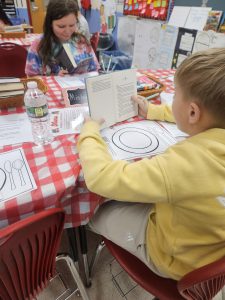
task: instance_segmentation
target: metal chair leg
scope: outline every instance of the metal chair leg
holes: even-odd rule
[[[68,228],[66,229],[67,231],[68,237],[73,259],[75,264],[75,266],[79,273],[78,255],[77,240],[76,236],[76,232],[74,228]]]
[[[69,268],[74,279],[74,280],[76,283],[80,293],[83,299],[84,300],[90,300],[88,296],[82,281],[78,272],[75,266],[74,262],[69,255],[65,255],[61,254],[56,257],[56,261],[64,260]]]
[[[83,259],[84,266],[84,270],[86,282],[86,286],[89,287],[91,286],[90,272],[89,267],[87,253],[87,243],[86,230],[85,226],[81,225],[83,226],[79,226],[78,229],[80,240],[80,246]]]
[[[97,264],[102,250],[105,246],[105,245],[104,241],[101,241],[98,245],[95,251],[91,261],[89,269],[90,271],[90,277],[92,276],[93,272],[93,271],[95,268],[95,267]]]

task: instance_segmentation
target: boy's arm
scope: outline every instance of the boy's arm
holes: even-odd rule
[[[166,121],[175,123],[175,120],[173,115],[172,112],[171,106],[165,105],[163,104],[159,105],[149,104],[148,106],[147,119],[152,120],[162,121]]]
[[[105,197],[122,201],[139,202],[153,202],[168,201],[168,184],[156,158],[148,159],[143,159],[139,161],[131,163],[120,160],[114,161],[109,153],[106,145],[99,133],[99,125],[93,121],[89,121],[84,124],[79,138],[78,145],[79,154],[85,180],[88,188],[93,192]]]

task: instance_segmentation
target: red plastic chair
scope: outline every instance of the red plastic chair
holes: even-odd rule
[[[103,237],[103,240],[106,246],[124,270],[129,274],[132,279],[148,292],[157,297],[154,299],[167,300],[181,300],[185,299],[192,300],[210,300],[222,289],[225,284],[225,257],[215,262],[209,264],[193,271],[187,274],[178,281],[173,280],[160,277],[154,273],[142,262],[137,258],[117,245]]]
[[[4,43],[0,43],[0,77],[17,77],[21,78],[22,77],[26,77],[25,70],[26,61],[27,55],[27,51],[23,46],[12,43],[6,42]]]
[[[88,297],[72,260],[68,255],[60,255],[56,257],[64,225],[65,214],[63,210],[58,208],[52,208],[34,215],[25,219],[12,224],[7,227],[0,230],[0,300],[15,300],[34,299],[46,286],[50,279],[54,277],[56,261],[64,260],[69,268],[75,282],[76,282],[83,299],[88,299]]]
[[[94,32],[96,33],[93,33],[90,39],[90,42],[93,49],[96,54],[99,39],[100,33],[98,32]]]

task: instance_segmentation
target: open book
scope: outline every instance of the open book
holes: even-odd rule
[[[101,128],[105,128],[115,124],[115,123],[123,121],[137,115],[138,111],[137,105],[132,102],[131,97],[133,95],[137,95],[137,86],[136,69],[127,69],[129,70],[124,70],[88,78],[86,80],[86,86],[88,98],[89,108],[90,114],[93,119],[97,119],[104,118],[105,121]]]
[[[67,43],[65,43],[59,52],[56,57],[56,59],[61,67],[66,70],[67,70],[69,74],[78,73],[83,73],[88,72],[90,62],[92,59],[92,57],[86,57],[83,59],[78,63],[76,63],[72,52],[69,44]]]

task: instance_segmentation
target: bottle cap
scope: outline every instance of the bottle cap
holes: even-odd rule
[[[37,88],[37,82],[35,81],[28,81],[27,83],[27,87],[30,88]]]

